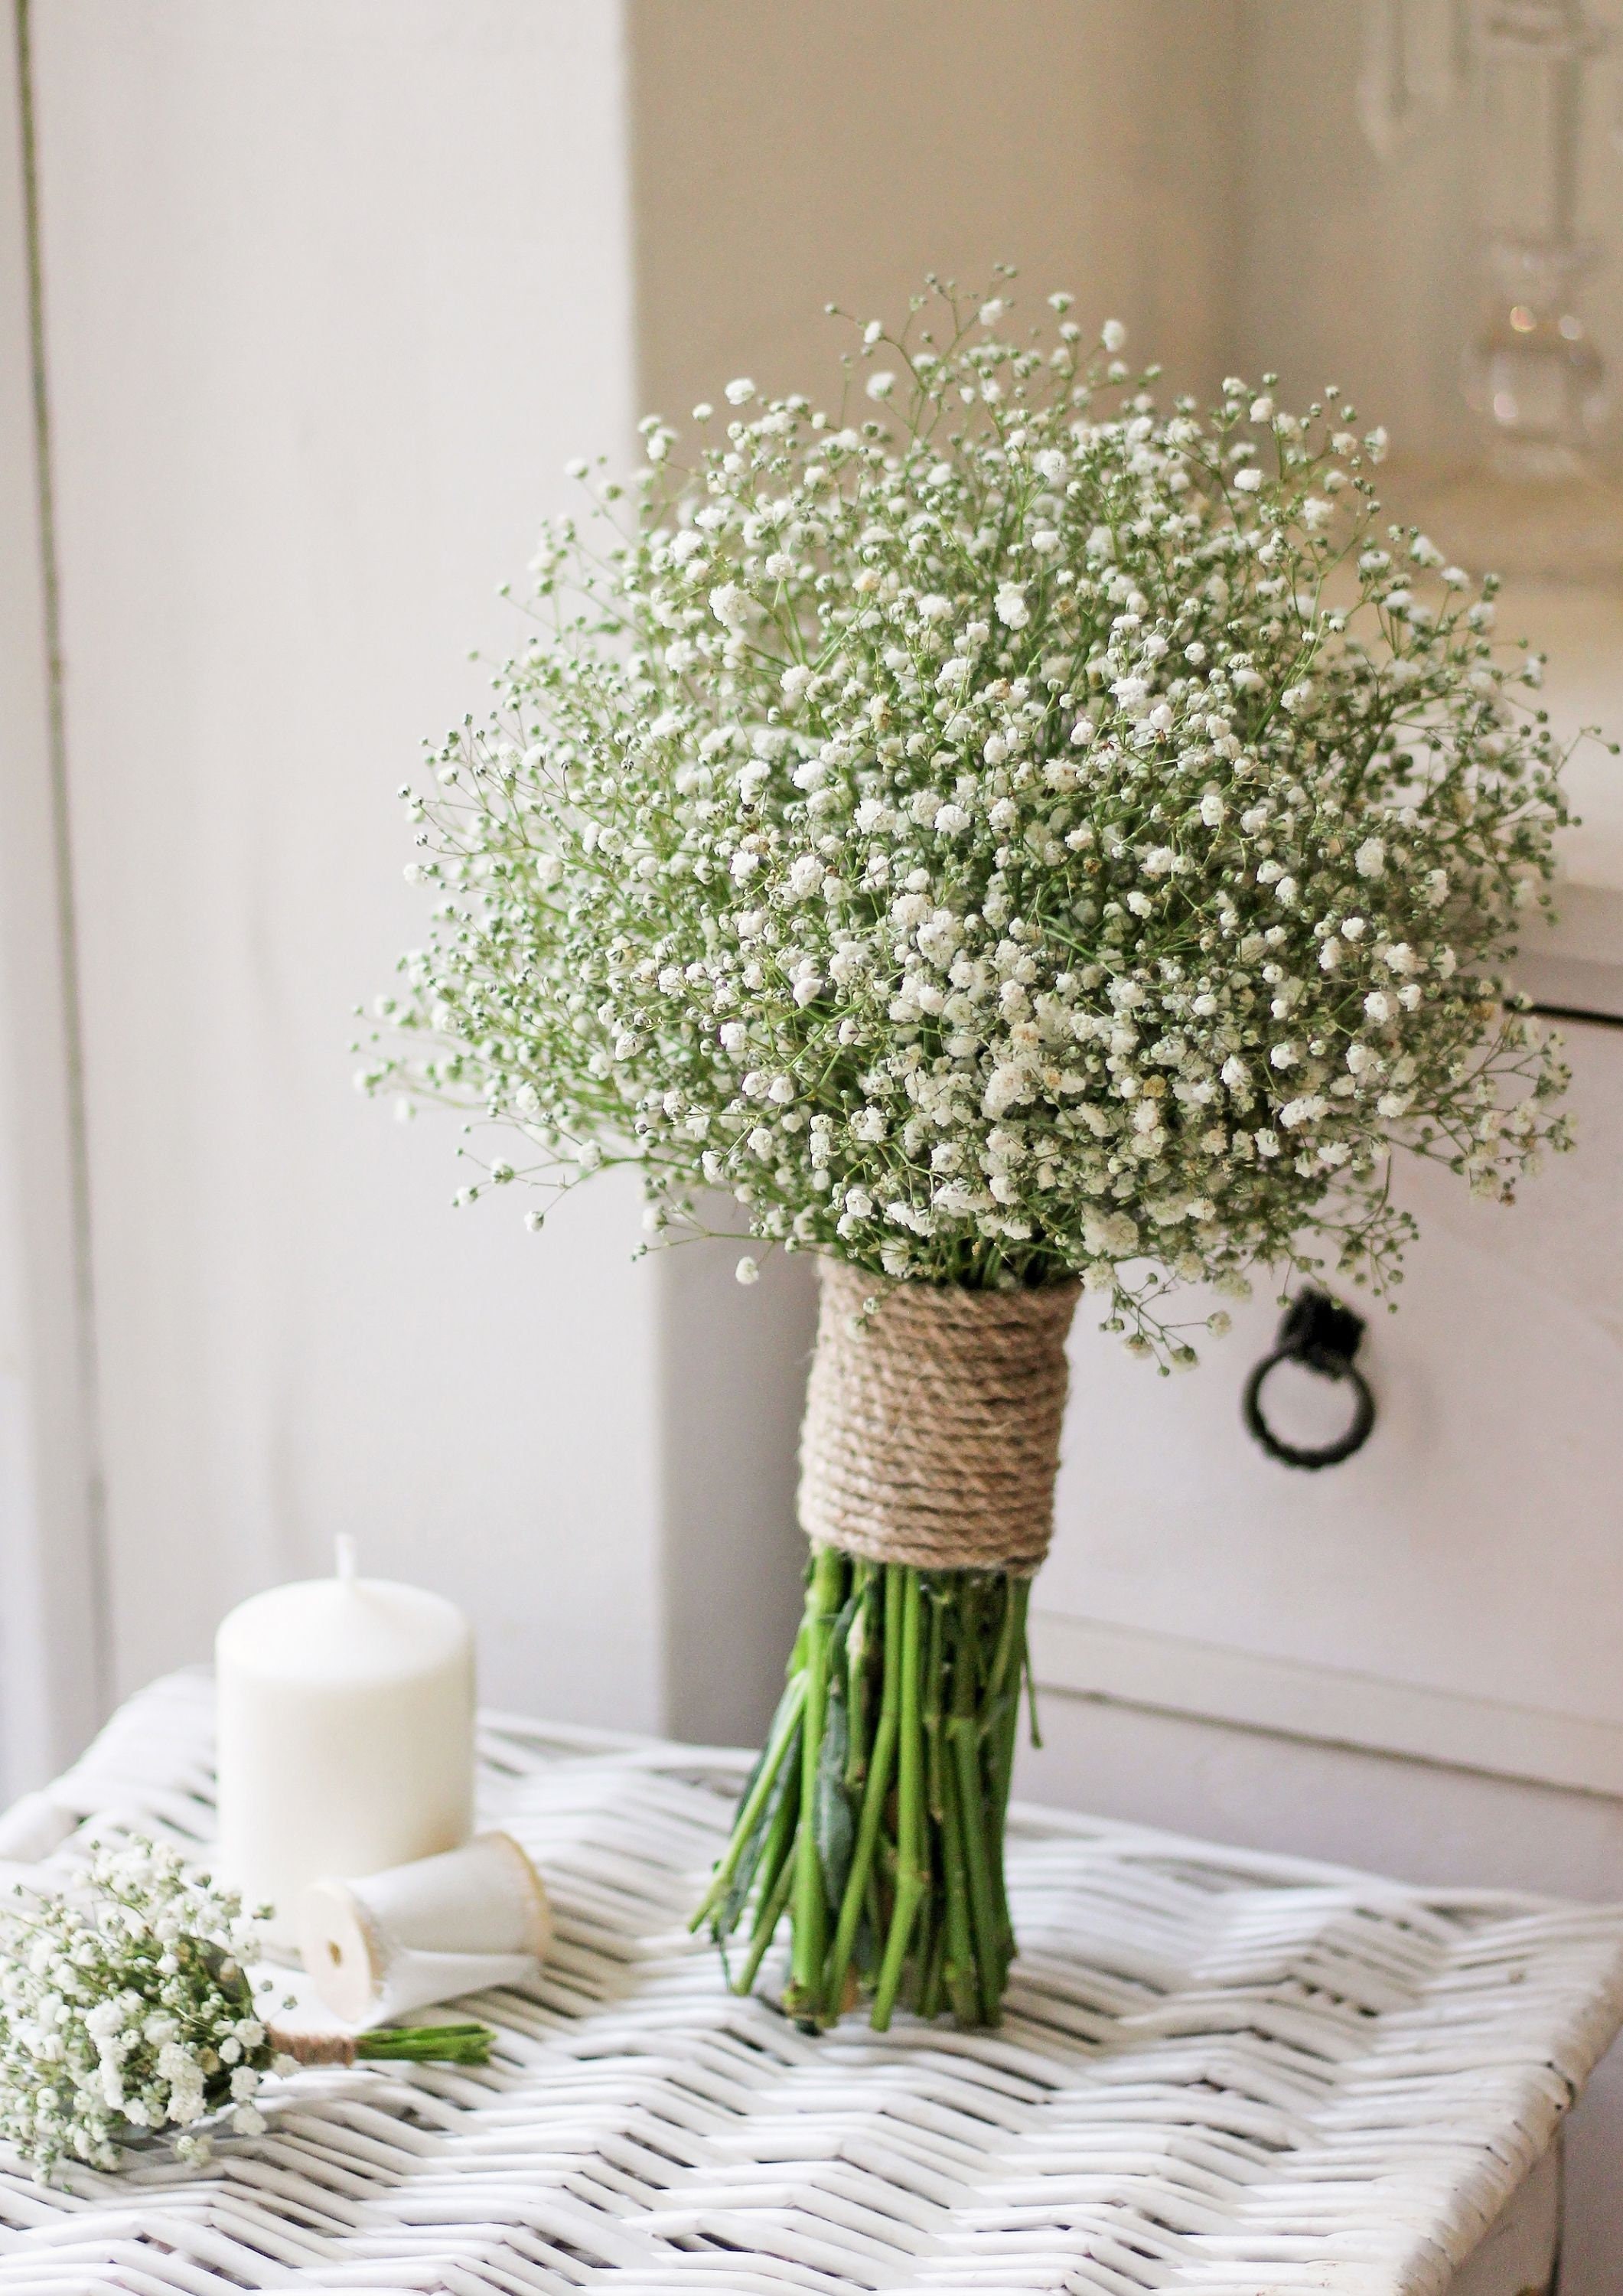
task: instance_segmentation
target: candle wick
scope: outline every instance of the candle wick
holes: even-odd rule
[[[335,1538],[335,1574],[340,1581],[353,1581],[357,1576],[357,1555],[356,1542],[352,1535],[340,1534]]]

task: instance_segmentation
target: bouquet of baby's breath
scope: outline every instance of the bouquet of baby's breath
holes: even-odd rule
[[[1168,1368],[1194,1356],[1168,1303],[1181,1285],[1242,1297],[1257,1267],[1322,1268],[1388,1290],[1411,1226],[1389,1190],[1394,1148],[1446,1160],[1476,1192],[1502,1197],[1567,1135],[1555,1109],[1565,1071],[1502,983],[1517,912],[1546,898],[1561,758],[1534,701],[1538,658],[1495,649],[1493,599],[1416,531],[1381,526],[1369,472],[1384,447],[1332,390],[1300,417],[1235,379],[1207,415],[1126,371],[1115,327],[1088,349],[1058,295],[1052,337],[1013,340],[1001,295],[976,308],[934,286],[898,335],[867,327],[839,412],[730,383],[727,415],[696,407],[697,455],[652,417],[634,480],[588,471],[590,515],[553,523],[532,565],[533,639],[498,674],[496,714],[430,751],[427,791],[406,795],[435,907],[430,945],[408,956],[365,1086],[447,1100],[512,1127],[519,1151],[480,1164],[460,1202],[521,1178],[561,1190],[606,1164],[638,1168],[653,1240],[696,1232],[708,1188],[730,1191],[762,1242],[822,1253],[828,1275],[801,1499],[815,1552],[788,1693],[705,1909],[723,1939],[745,1922],[749,1984],[785,1909],[794,1923],[790,2006],[819,2022],[865,1989],[881,2024],[897,1999],[995,2016],[1012,1943],[1002,1889],[1001,1838],[1023,1661],[1025,1589],[1045,1543],[1070,1299],[1095,1292],[1107,1326]]]
[[[356,2057],[485,2062],[492,2036],[482,2025],[383,2029],[355,2038],[279,2032],[258,2005],[247,1970],[258,1948],[259,1931],[234,1894],[189,1871],[175,1850],[138,1839],[97,1849],[80,1880],[53,1894],[18,1893],[0,1912],[0,2134],[47,2179],[66,2161],[115,2170],[129,2141],[173,2130],[178,2156],[199,2165],[209,2156],[210,2138],[199,2126],[215,2116],[236,2136],[258,2136],[266,2125],[257,2099],[268,2073],[295,2071],[301,2062],[349,2062]]]

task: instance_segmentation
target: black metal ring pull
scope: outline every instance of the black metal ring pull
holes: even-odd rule
[[[1365,1327],[1363,1318],[1311,1286],[1291,1300],[1279,1327],[1275,1349],[1251,1372],[1243,1391],[1242,1410],[1246,1428],[1267,1454],[1284,1465],[1314,1471],[1336,1464],[1356,1453],[1366,1441],[1375,1423],[1376,1407],[1372,1390],[1354,1363]],[[1350,1383],[1355,1400],[1355,1415],[1347,1431],[1336,1440],[1315,1448],[1286,1443],[1268,1424],[1262,1412],[1262,1390],[1270,1373],[1285,1361],[1295,1361],[1332,1382]]]

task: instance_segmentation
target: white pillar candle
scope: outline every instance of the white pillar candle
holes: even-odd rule
[[[332,1579],[290,1584],[250,1599],[227,1616],[217,1636],[219,1874],[249,1904],[271,1903],[270,1942],[284,1951],[294,1947],[297,1902],[306,1884],[320,1876],[358,1877],[460,1847],[471,1831],[473,1789],[474,1661],[471,1628],[454,1603],[420,1588],[355,1576],[352,1542],[340,1540],[338,1574]]]

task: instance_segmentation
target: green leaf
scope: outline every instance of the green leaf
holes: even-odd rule
[[[832,1910],[837,1910],[842,1899],[853,1853],[856,1827],[855,1811],[844,1784],[848,1737],[848,1710],[841,1679],[837,1674],[832,1683],[822,1742],[819,1752],[812,1812],[812,1823],[827,1903]]]

